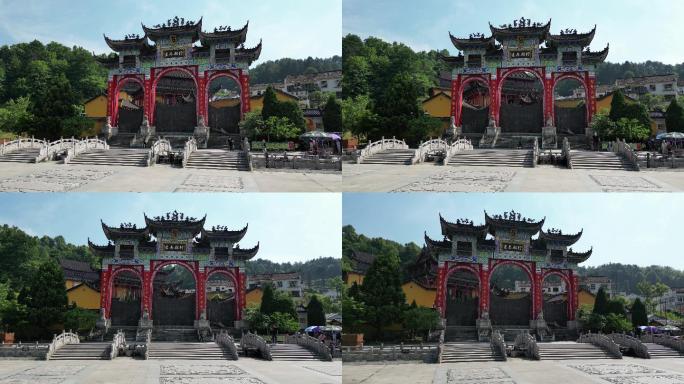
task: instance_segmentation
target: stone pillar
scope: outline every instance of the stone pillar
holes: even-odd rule
[[[241,70],[239,79],[241,95],[241,119],[244,119],[244,115],[251,110],[250,80],[249,74]]]

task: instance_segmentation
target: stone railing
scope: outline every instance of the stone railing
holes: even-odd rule
[[[191,155],[198,149],[198,145],[196,140],[194,136],[193,136],[186,142],[184,147],[183,154],[182,163],[182,167],[186,167],[187,164]]]
[[[617,139],[613,144],[613,151],[623,157],[631,163],[636,170],[640,170],[638,156],[635,150],[624,140]]]
[[[384,136],[381,140],[374,142],[368,143],[366,147],[360,151],[358,155],[356,161],[358,165],[363,159],[383,150],[388,149],[409,149],[409,147],[404,140],[399,140],[394,137],[391,139],[385,139]]]
[[[539,142],[537,137],[535,137],[533,144],[533,150],[532,167],[536,167],[538,163],[539,159],[540,151]]]
[[[0,344],[0,359],[5,358],[16,358],[39,359],[44,359],[49,348],[49,344],[38,344],[40,343],[25,344],[20,342],[13,344]]]
[[[385,346],[383,343],[378,346],[364,346],[363,348],[353,347],[342,347],[342,358],[343,362],[371,362],[394,361],[420,361],[428,363],[433,363],[439,359],[438,346],[434,344],[429,344],[407,345],[402,343],[398,345]]]
[[[439,331],[439,336],[437,348],[437,363],[440,364],[442,363],[442,354],[444,349],[445,335],[446,332],[444,328]]]
[[[641,336],[641,342],[648,342],[657,344],[665,346],[678,351],[681,353],[684,353],[684,339],[674,337],[669,335],[661,334],[645,334]]]
[[[587,334],[582,334],[578,340],[579,343],[590,343],[601,348],[616,358],[622,358],[622,354],[618,345],[611,339],[605,335],[601,334],[589,333]]]
[[[133,352],[133,356],[138,356],[146,360],[149,358],[149,348],[151,341],[152,329],[149,328],[145,329],[139,328],[136,332],[136,341]]]
[[[441,139],[432,139],[421,143],[412,160],[412,164],[420,163],[425,161],[428,154],[442,153],[445,157],[449,149],[449,144],[445,140]]]
[[[98,149],[109,150],[109,145],[103,140],[96,138],[87,138],[82,140],[75,142],[72,147],[67,149],[67,153],[64,159],[64,164],[68,164],[70,161],[72,159],[78,155],[89,150]]]
[[[111,343],[108,347],[108,351],[107,359],[112,360],[119,356],[120,352],[124,352],[127,348],[125,334],[122,330],[118,330],[114,336]]]
[[[79,337],[77,333],[63,331],[60,335],[54,335],[52,342],[49,344],[45,359],[48,360],[52,357],[53,354],[63,346],[69,344],[76,344],[80,343]]]
[[[641,358],[650,359],[650,355],[648,351],[648,347],[643,344],[639,339],[623,334],[615,333],[607,335],[613,342],[621,346],[627,347],[634,352],[636,356]]]
[[[321,341],[315,338],[305,334],[297,334],[293,335],[288,335],[286,338],[286,343],[291,344],[296,344],[302,346],[311,351],[317,354],[322,360],[327,361],[332,361],[332,354],[330,349],[328,345]]]
[[[261,337],[256,334],[250,333],[252,332],[248,332],[242,336],[241,340],[241,344],[242,348],[246,355],[247,349],[252,349],[256,350],[260,353],[261,357],[267,360],[272,360],[271,354],[270,347],[266,341]]]
[[[562,155],[565,160],[567,168],[571,169],[573,168],[572,163],[571,148],[568,140],[566,136],[563,140],[562,145]]]
[[[215,342],[219,345],[223,347],[228,351],[230,355],[233,360],[238,360],[238,353],[237,348],[235,345],[233,337],[229,333],[222,331],[216,335]]]
[[[53,160],[56,154],[61,151],[67,151],[74,148],[76,144],[79,140],[73,138],[67,139],[61,138],[53,142],[48,143],[42,147],[38,155],[35,160],[36,164],[37,163],[48,160]]]
[[[0,156],[10,152],[22,149],[34,149],[38,148],[42,149],[45,145],[49,144],[44,140],[37,139],[33,138],[22,138],[16,139],[6,143],[0,145]]]
[[[531,359],[540,360],[540,354],[538,346],[534,337],[525,331],[526,332],[520,332],[516,337],[514,343],[514,348],[520,351],[523,351],[526,357]]]
[[[159,157],[160,156],[164,155],[168,156],[172,150],[172,147],[170,141],[166,139],[160,138],[154,142],[150,149],[148,153],[147,166],[152,166],[156,164]]]
[[[504,338],[498,330],[494,330],[491,335],[490,346],[492,350],[492,353],[501,358],[505,361],[507,359],[507,355],[506,346]]]
[[[444,165],[448,164],[449,160],[454,154],[458,152],[463,151],[473,150],[474,148],[471,141],[468,139],[462,138],[464,139],[459,139],[451,143],[451,144],[447,149],[446,155],[443,162]]]

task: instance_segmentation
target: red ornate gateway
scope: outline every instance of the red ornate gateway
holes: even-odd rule
[[[435,306],[447,325],[475,325],[475,319],[463,319],[463,313],[472,313],[476,316],[478,328],[491,328],[492,324],[501,326],[512,325],[527,326],[538,331],[546,329],[546,321],[557,323],[566,322],[568,328],[576,327],[578,284],[577,265],[590,257],[592,250],[582,253],[575,252],[569,247],[580,239],[582,232],[575,234],[564,234],[559,230],[543,230],[544,219],[537,221],[521,217],[518,213],[513,211],[498,215],[490,216],[485,212],[485,225],[475,225],[467,219],[459,220],[455,223],[448,222],[440,216],[441,231],[444,239],[440,241],[434,240],[425,235],[426,251],[437,263],[436,293]],[[502,289],[492,277],[495,271],[505,265],[513,265],[527,277],[529,284],[526,289]],[[559,314],[553,300],[549,302],[544,301],[544,279],[557,275],[565,289],[567,304],[563,307],[565,314]],[[477,307],[469,311],[468,306],[472,298],[477,298]],[[466,289],[466,294],[455,295],[454,291]],[[527,296],[531,297],[529,301],[514,296]],[[460,306],[456,310],[450,309],[450,305]],[[545,314],[545,307],[551,312]]]
[[[137,141],[145,142],[158,133],[167,136],[195,136],[199,142],[207,145],[210,130],[223,135],[239,135],[238,123],[250,109],[249,66],[259,57],[262,46],[261,41],[255,48],[244,48],[249,24],[235,31],[229,27],[215,28],[213,32],[202,31],[202,19],[196,22],[176,18],[152,27],[142,26],[145,35],[129,35],[120,41],[105,37],[107,45],[118,54],[102,61],[109,69],[106,137],[134,134]],[[222,85],[212,88],[212,84],[223,78],[232,80],[233,91]],[[212,106],[212,101],[224,100],[220,105]],[[149,45],[148,40],[155,44]],[[199,41],[201,45],[194,46]]]
[[[145,226],[140,228],[132,224],[122,224],[116,228],[102,224],[103,231],[110,242],[105,246],[99,246],[89,242],[90,249],[102,258],[101,281],[101,315],[100,326],[107,328],[111,325],[136,325],[147,328],[157,325],[194,325],[197,329],[213,326],[217,323],[229,328],[240,328],[245,305],[246,277],[244,271],[244,262],[254,257],[260,245],[250,249],[241,249],[237,244],[247,232],[247,226],[240,230],[233,231],[223,227],[214,227],[210,230],[204,229],[205,218],[198,220],[176,212],[153,218],[145,217]],[[206,294],[214,292],[209,287],[209,281],[218,282],[212,287],[223,287],[217,290],[225,294],[220,303],[213,306]],[[175,278],[184,274],[188,277],[185,282]],[[235,323],[226,324],[228,318]],[[117,312],[113,314],[113,306]]]
[[[512,24],[495,27],[490,24],[491,35],[487,37],[483,34],[472,34],[467,38],[457,38],[450,34],[451,41],[460,52],[458,56],[443,58],[452,67],[451,102],[452,127],[454,135],[478,135],[497,136],[501,134],[524,136],[536,134],[555,142],[556,126],[564,134],[583,135],[596,112],[596,86],[595,67],[607,57],[608,47],[599,52],[591,52],[588,48],[594,37],[596,27],[588,33],[579,33],[575,30],[565,30],[556,35],[550,32],[550,20],[546,24],[532,23],[529,19],[521,18]],[[584,88],[584,122],[566,123],[566,118],[559,117],[554,106],[554,91],[559,83],[567,79],[574,79]],[[484,89],[489,93],[485,112],[488,116],[484,117],[473,110],[472,104],[463,100],[471,94],[480,95]],[[507,114],[506,119],[501,118],[503,113]]]

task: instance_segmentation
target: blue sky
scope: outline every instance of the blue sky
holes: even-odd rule
[[[644,266],[651,265],[663,265],[684,270],[682,235],[682,218],[684,214],[684,194],[602,194],[596,193],[574,194],[546,193],[449,194],[429,193],[401,193],[397,194],[343,194],[343,223],[353,225],[359,233],[372,237],[381,237],[404,243],[415,242],[422,247],[424,230],[432,239],[441,239],[439,214],[449,221],[465,218],[471,219],[476,225],[484,223],[484,209],[490,214],[501,214],[513,209],[526,217],[537,219],[546,218],[544,229],[555,228],[560,229],[565,233],[575,233],[585,229],[582,238],[572,248],[577,251],[587,250],[593,246],[594,252],[590,259],[581,265],[599,265],[611,262]]]
[[[118,0],[114,1],[92,0],[0,0],[0,45],[37,40],[45,42],[56,41],[69,46],[77,45],[98,53],[110,52],[103,39],[103,33],[112,38],[122,38],[127,34],[142,34],[141,21],[149,26],[162,23],[176,16],[183,17],[187,20],[198,20],[202,15],[205,31],[221,25],[228,25],[240,29],[249,19],[250,23],[246,46],[255,46],[262,37],[265,45],[259,62],[281,58],[327,57],[341,54],[341,16],[342,0],[265,0],[259,1],[191,0]]]
[[[123,222],[130,222],[142,227],[144,223],[143,212],[150,216],[156,216],[175,210],[197,218],[207,215],[206,227],[221,225],[234,229],[241,229],[249,222],[248,232],[240,244],[244,247],[251,247],[260,241],[260,250],[256,257],[278,262],[288,262],[303,261],[319,257],[341,257],[341,198],[339,194],[268,194],[225,194],[115,193],[32,193],[28,194],[12,193],[1,193],[0,198],[0,224],[14,225],[35,236],[47,235],[52,236],[61,235],[69,242],[75,244],[86,244],[89,237],[94,243],[107,244],[100,223],[101,218],[107,225],[118,225]]]
[[[343,34],[353,33],[363,37],[374,36],[387,40],[403,42],[417,50],[448,49],[453,55],[457,52],[449,40],[448,32],[460,37],[465,37],[474,32],[489,33],[488,21],[494,25],[507,24],[523,16],[538,22],[545,22],[552,18],[552,33],[559,33],[560,29],[573,28],[581,32],[589,31],[596,23],[598,27],[591,49],[600,50],[610,43],[610,52],[607,60],[612,62],[656,60],[671,64],[684,62],[684,44],[682,44],[681,21],[684,14],[684,1],[666,0],[580,0],[566,1],[544,0],[425,0],[417,2],[412,0],[343,0]]]

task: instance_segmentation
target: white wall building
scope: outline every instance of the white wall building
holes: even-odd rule
[[[292,273],[280,273],[270,274],[248,275],[247,278],[247,288],[250,289],[258,287],[262,287],[263,284],[268,283],[272,284],[277,290],[288,293],[293,297],[298,298],[303,297],[303,285],[301,276],[297,271]]]
[[[657,306],[658,310],[663,311],[671,311],[679,313],[684,315],[684,288],[672,288],[662,296],[657,299]]]

